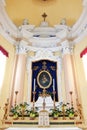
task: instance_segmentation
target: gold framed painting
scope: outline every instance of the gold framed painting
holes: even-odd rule
[[[38,74],[37,79],[38,84],[40,88],[46,89],[50,87],[52,83],[52,77],[50,73],[49,72],[45,70],[41,70]]]

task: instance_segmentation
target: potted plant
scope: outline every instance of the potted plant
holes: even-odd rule
[[[70,119],[74,119],[75,111],[73,107],[69,108],[66,110],[66,112],[67,114]]]
[[[57,119],[58,117],[61,113],[61,110],[60,112],[59,108],[56,107],[56,108],[50,110],[52,111],[51,114],[54,119]]]
[[[37,109],[39,108],[32,109],[31,107],[31,110],[28,111],[30,118],[31,119],[35,119],[36,115],[37,117],[38,115]]]
[[[17,105],[13,107],[11,107],[10,113],[13,113],[10,115],[12,115],[14,120],[18,119],[19,117],[19,106]]]

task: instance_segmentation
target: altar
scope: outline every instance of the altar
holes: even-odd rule
[[[47,96],[46,98],[45,96],[45,110],[50,111],[52,108],[53,110],[54,105],[54,101],[52,100],[51,96]],[[39,96],[38,100],[35,102],[35,107],[36,107],[40,108],[37,110],[39,111],[43,109],[43,103],[44,97]],[[56,107],[58,104],[59,106],[59,102],[55,102]]]

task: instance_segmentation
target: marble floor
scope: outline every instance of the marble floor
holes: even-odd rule
[[[8,130],[47,130],[45,129],[50,130],[83,130],[77,127],[66,127],[62,128],[64,127],[54,128],[30,128],[26,127],[28,128],[24,127],[13,127],[5,129]]]

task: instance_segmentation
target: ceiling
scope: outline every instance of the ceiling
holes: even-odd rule
[[[6,0],[6,8],[5,6],[8,15],[13,22],[13,23],[17,25],[21,25],[24,19],[28,19],[30,24],[39,25],[40,23],[43,19],[41,15],[45,12],[48,16],[46,19],[46,21],[48,21],[50,25],[52,25],[59,24],[62,19],[65,18],[66,18],[67,22],[67,26],[68,25],[72,26],[77,21],[80,16],[82,12],[82,0],[49,0],[45,1],[41,0]]]

